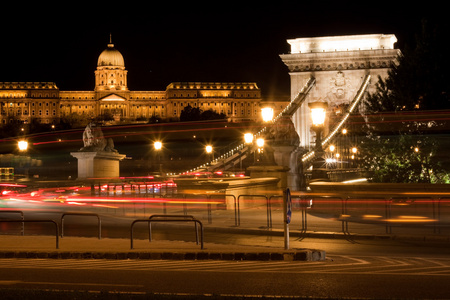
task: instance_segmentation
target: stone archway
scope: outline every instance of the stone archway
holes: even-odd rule
[[[373,79],[367,90],[369,92],[374,89],[375,81],[379,76],[386,77],[391,66],[396,63],[400,50],[393,48],[397,40],[394,35],[374,34],[370,35],[336,36],[292,39],[287,41],[291,47],[291,53],[279,56],[288,68],[291,80],[291,98],[292,100],[305,85],[312,76],[317,81],[305,100],[292,117],[292,121],[300,140],[299,147],[309,149],[314,139],[314,134],[310,129],[310,115],[307,103],[317,101],[326,101],[329,107],[328,114],[347,106],[354,98],[366,75],[370,74]]]

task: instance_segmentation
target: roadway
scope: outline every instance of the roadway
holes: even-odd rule
[[[290,249],[318,249],[326,252],[326,259],[317,261],[190,259],[105,259],[87,257],[83,259],[69,258],[25,258],[0,255],[0,299],[36,298],[95,299],[108,299],[131,299],[168,299],[172,298],[185,299],[222,299],[281,298],[286,297],[374,299],[398,298],[415,299],[448,299],[448,284],[450,277],[450,257],[449,228],[442,228],[441,234],[435,234],[432,227],[393,227],[394,234],[386,235],[384,226],[369,224],[349,223],[350,236],[338,232],[342,225],[339,221],[308,215],[308,234],[300,234],[301,215],[296,209],[292,214]],[[49,219],[60,220],[62,211],[97,212],[102,216],[102,240],[97,239],[97,219],[73,216],[65,220],[64,238],[60,241],[61,249],[56,251],[51,229],[39,224],[26,224],[24,237],[20,236],[20,224],[1,224],[3,231],[14,236],[0,236],[0,250],[9,253],[20,250],[24,253],[33,252],[36,240],[43,240],[47,244],[38,246],[50,253],[69,251],[76,246],[76,251],[93,252],[113,251],[116,245],[106,250],[100,246],[113,240],[124,251],[130,251],[129,234],[132,220],[163,212],[163,206],[159,203],[123,203],[114,208],[107,206],[81,206],[57,201],[38,204],[31,202],[4,201],[3,206],[10,208],[23,208],[26,219]],[[200,219],[205,227],[206,252],[214,249],[229,251],[237,247],[244,249],[264,248],[273,251],[283,251],[282,208],[275,202],[272,208],[272,228],[267,228],[265,203],[251,208],[241,207],[240,226],[235,226],[235,210],[216,209],[212,211],[209,223],[206,207],[189,206],[187,213]],[[153,241],[148,243],[145,225],[136,230],[139,251],[154,249],[163,245],[162,251],[173,249],[203,252],[195,242],[192,226],[185,225],[154,224]],[[184,214],[183,206],[173,204],[166,209],[168,214]],[[82,236],[84,243],[72,243],[80,241]]]
[[[388,299],[392,298],[413,299],[448,299],[448,284],[450,277],[450,257],[448,247],[440,248],[445,245],[387,240],[364,240],[351,242],[340,239],[307,239],[293,242],[293,247],[310,247],[319,246],[327,251],[327,260],[314,262],[279,261],[167,260],[142,260],[70,259],[32,259],[4,258],[0,259],[0,296],[15,295],[31,290],[38,295],[47,295],[51,293],[62,293],[68,300],[83,293],[85,299],[98,299],[99,295],[106,299],[116,299],[118,293],[127,299],[142,299],[137,297],[148,297],[156,295],[155,299],[168,299],[168,295],[181,299],[207,298],[212,299],[236,299],[251,296],[266,299],[289,297],[301,297],[334,299],[338,298],[367,299]],[[257,244],[278,243],[282,237],[244,236],[239,237],[250,243]],[[234,237],[223,235],[216,235],[224,242],[236,242]]]
[[[81,295],[85,299],[145,299],[145,297],[156,299],[239,299],[243,297],[263,299],[290,297],[326,298],[379,299],[399,298],[410,299],[448,299],[448,284],[450,277],[450,249],[448,239],[431,239],[407,236],[391,238],[373,235],[347,237],[349,236],[316,234],[301,238],[296,234],[290,238],[290,249],[321,249],[326,251],[326,259],[321,261],[258,261],[194,260],[98,259],[0,258],[0,298],[5,299],[17,299],[17,295],[61,298],[75,299]],[[284,238],[274,230],[269,235],[269,230],[256,225],[251,228],[245,220],[250,219],[250,211],[243,213],[243,229],[232,225],[232,215],[228,216],[228,226],[224,226],[214,214],[212,224],[206,225],[205,238],[208,244],[224,249],[236,247],[264,247],[278,249],[283,247]],[[91,234],[91,251],[108,238],[96,239],[95,221],[76,222],[77,226],[68,219],[66,234],[61,243],[68,246],[70,239],[76,239],[75,235],[82,236]],[[166,239],[176,247],[187,247],[175,241],[193,242],[193,233],[179,226],[165,229],[155,226],[154,238],[159,241]],[[130,217],[109,215],[103,219],[103,233],[107,236],[114,232],[119,241],[129,234]],[[55,217],[58,212],[35,212],[43,217]],[[33,238],[33,228],[26,229],[27,236],[15,238]],[[143,240],[139,247],[155,247],[153,243]],[[311,216],[310,221],[316,223],[321,221]],[[124,240],[124,245],[129,246],[129,240]],[[331,221],[323,219],[322,225]],[[142,238],[147,237],[142,231]]]

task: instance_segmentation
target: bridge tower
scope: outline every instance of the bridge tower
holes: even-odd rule
[[[315,84],[291,118],[299,138],[299,147],[309,151],[316,137],[311,129],[311,121],[308,102],[323,101],[328,102],[327,121],[330,115],[351,102],[360,88],[366,75],[370,75],[371,81],[365,92],[373,92],[379,76],[385,78],[389,70],[397,61],[400,50],[393,48],[397,40],[394,34],[370,34],[366,35],[336,36],[288,39],[291,49],[290,54],[279,55],[289,70],[291,82],[291,99],[293,99],[311,78],[315,78]],[[327,125],[323,134],[327,135]]]

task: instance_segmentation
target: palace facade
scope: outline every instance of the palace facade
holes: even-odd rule
[[[112,116],[116,122],[128,122],[141,121],[154,117],[170,120],[177,120],[185,106],[198,107],[204,111],[212,109],[215,113],[224,113],[230,121],[251,120],[259,120],[261,113],[261,92],[256,83],[198,82],[175,82],[168,85],[165,91],[129,91],[127,83],[127,72],[122,54],[110,43],[104,51],[99,55],[95,77],[95,86],[93,91],[61,91],[54,82],[0,82],[0,124],[7,124],[8,122],[29,123],[34,119],[43,124],[57,124],[60,119],[73,114],[83,115],[87,118],[93,118],[104,115]]]

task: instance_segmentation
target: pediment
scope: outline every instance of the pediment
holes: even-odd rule
[[[109,95],[108,95],[104,97],[99,99],[101,101],[110,102],[108,101],[122,102],[126,101],[126,99],[116,94],[111,94]]]

